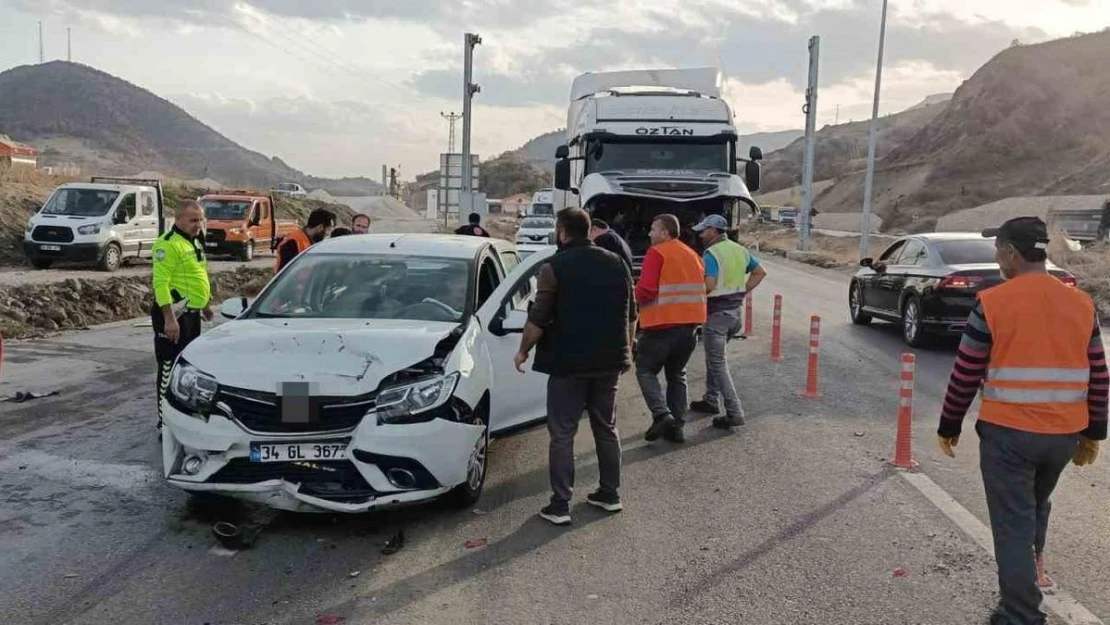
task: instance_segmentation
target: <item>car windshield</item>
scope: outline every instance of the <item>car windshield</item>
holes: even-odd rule
[[[994,239],[969,239],[965,240],[937,241],[934,245],[938,252],[943,263],[950,265],[996,263]]]
[[[539,215],[554,215],[554,210],[553,205],[549,203],[534,203],[531,208],[531,213]]]
[[[275,280],[252,308],[251,317],[378,319],[398,319],[443,322],[460,322],[468,312],[468,286],[471,281],[471,263],[466,260],[419,256],[389,255],[309,254],[299,258]]]
[[[202,203],[206,219],[217,220],[239,220],[244,219],[247,215],[252,203],[248,201],[216,200],[207,200]]]
[[[532,229],[553,229],[555,226],[555,221],[551,219],[538,219],[533,218],[529,219],[526,219],[521,222],[521,228]]]
[[[665,170],[729,171],[729,145],[723,142],[712,143],[677,142],[669,143],[626,142],[590,142],[587,160],[587,173],[630,169]]]
[[[287,191],[293,191],[297,190],[297,185],[292,183],[281,183],[277,185],[277,189]]]
[[[119,191],[92,189],[66,188],[57,190],[42,209],[43,214],[90,217],[106,215],[111,208],[119,195]]]

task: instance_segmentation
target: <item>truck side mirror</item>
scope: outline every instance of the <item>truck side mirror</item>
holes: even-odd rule
[[[120,209],[115,213],[113,221],[114,225],[122,225],[128,222],[127,214],[124,210]]]
[[[561,145],[557,147],[555,154],[556,159],[561,160],[569,158],[569,147],[566,145]]]
[[[745,182],[749,192],[755,192],[759,190],[761,178],[761,164],[755,160],[749,160],[745,166]]]
[[[555,162],[554,185],[556,189],[566,191],[571,189],[571,162],[565,158]]]
[[[749,152],[749,158],[754,161],[758,161],[763,159],[763,153],[761,148],[757,146],[751,146]]]
[[[261,208],[252,213],[250,224],[252,226],[258,226],[261,221]]]

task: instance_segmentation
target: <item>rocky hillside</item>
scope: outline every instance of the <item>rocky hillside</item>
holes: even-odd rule
[[[332,180],[310,177],[278,159],[248,150],[199,121],[179,107],[142,88],[88,66],[60,61],[24,66],[0,73],[0,130],[40,149],[42,164],[76,163],[89,173],[127,175],[144,170],[157,170],[182,179],[212,178],[228,185],[269,187],[280,181],[296,181],[312,188],[323,188],[336,195],[371,194],[381,189],[379,183],[363,178]]]
[[[1110,179],[1110,66],[1105,61],[1110,45],[1110,31],[1026,46],[1018,45],[1002,51],[961,85],[948,103],[934,102],[882,119],[873,204],[887,229],[918,231],[932,230],[939,216],[1013,196],[1109,194]],[[866,122],[827,128],[818,144],[816,179],[834,182],[816,196],[815,205],[824,212],[850,212],[860,210],[866,157]],[[793,185],[800,178],[801,145],[794,145],[766,159],[766,190]]]

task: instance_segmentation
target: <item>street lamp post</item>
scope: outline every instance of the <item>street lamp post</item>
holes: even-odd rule
[[[881,83],[888,5],[888,0],[883,0],[878,53],[872,115],[869,126],[868,151],[867,171],[865,180],[863,208],[861,218],[860,255],[861,259],[868,256],[871,224],[872,202],[875,163],[876,141],[876,127],[879,110]]]

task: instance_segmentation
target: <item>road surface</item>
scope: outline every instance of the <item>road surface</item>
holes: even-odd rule
[[[61,393],[24,404],[0,403],[0,611],[6,622],[25,624],[232,624],[311,625],[333,615],[349,624],[462,623],[693,623],[955,625],[984,622],[996,599],[992,556],[978,543],[986,516],[970,424],[954,461],[941,456],[932,442],[952,353],[951,347],[918,351],[916,453],[922,471],[908,479],[885,464],[893,448],[901,342],[895,329],[852,327],[846,320],[844,275],[767,258],[770,277],[754,295],[756,335],[730,345],[733,369],[749,415],[749,425],[731,434],[713,430],[703,417],[692,422],[685,446],[641,440],[649,418],[631,375],[623,378],[618,411],[624,448],[623,513],[608,517],[581,501],[598,479],[588,426],[578,433],[578,488],[571,529],[553,528],[534,517],[548,496],[545,430],[537,429],[494,441],[490,481],[475,513],[426,507],[360,517],[288,514],[247,507],[200,507],[162,484],[153,422],[153,364],[148,329],[126,325],[7,345],[0,397],[22,389]],[[1052,616],[1053,624],[1110,621],[1110,457],[1090,468],[1066,470],[1057,494],[1048,547],[1049,569],[1067,596],[1079,603],[1068,619]],[[233,553],[215,548],[210,525],[220,519],[246,519],[264,526],[253,548]],[[821,399],[802,398],[809,315],[822,316]],[[772,294],[784,294],[784,361],[768,359]],[[408,543],[395,555],[381,555],[379,546],[400,527]],[[704,377],[700,349],[691,368],[692,387],[701,389]],[[467,549],[466,541],[487,540],[486,546]]]

